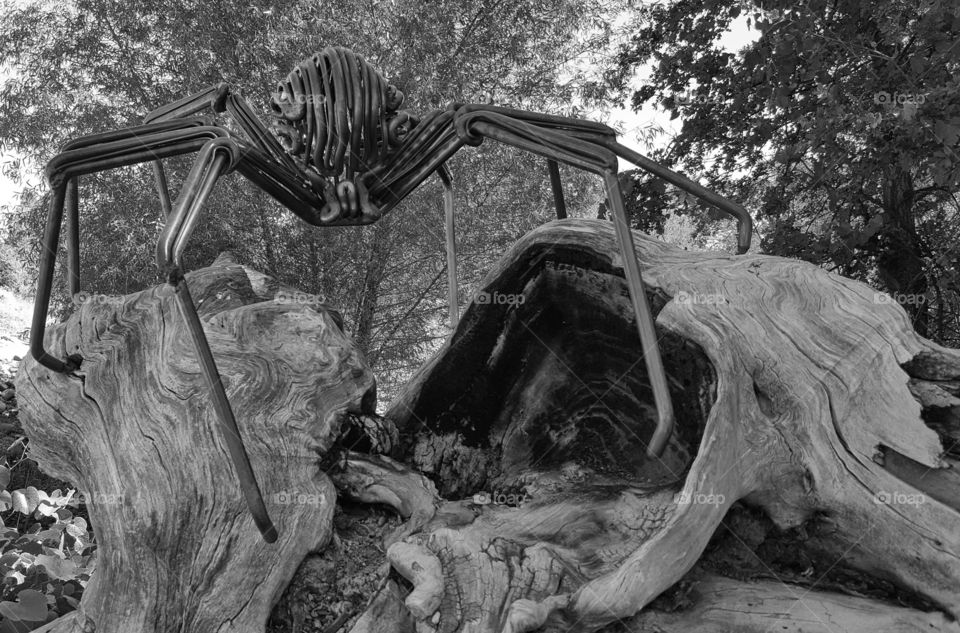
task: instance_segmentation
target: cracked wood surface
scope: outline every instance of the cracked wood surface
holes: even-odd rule
[[[674,354],[696,356],[687,345],[703,351],[715,376],[699,430],[694,409],[671,442],[698,431],[693,459],[673,486],[663,474],[676,474],[684,443],[658,465],[618,458],[621,472],[598,473],[585,464],[585,431],[563,421],[579,418],[575,394],[596,383],[598,394],[615,392],[640,348],[614,331],[629,331],[631,316],[611,225],[603,221],[569,220],[545,225],[522,238],[483,281],[479,293],[524,296],[524,302],[471,304],[449,342],[411,381],[387,413],[405,436],[417,436],[405,457],[439,477],[441,494],[463,494],[480,485],[515,485],[523,472],[535,469],[534,484],[550,479],[567,466],[558,459],[544,468],[543,453],[531,449],[538,436],[551,438],[544,446],[587,469],[589,478],[660,484],[671,494],[671,510],[658,530],[633,541],[615,521],[600,521],[582,537],[589,547],[559,549],[551,539],[515,542],[512,558],[501,552],[484,561],[487,542],[502,534],[546,534],[527,508],[482,508],[503,517],[494,530],[478,521],[452,530],[431,524],[408,538],[447,558],[443,575],[461,580],[444,599],[486,604],[487,612],[472,615],[444,604],[421,628],[463,632],[562,631],[573,624],[585,632],[634,615],[693,566],[729,507],[739,499],[763,508],[779,528],[795,527],[818,515],[831,521],[836,554],[853,567],[919,593],[956,618],[960,613],[960,507],[943,490],[942,479],[953,479],[944,444],[950,435],[923,422],[932,405],[910,393],[917,380],[940,381],[941,391],[960,376],[960,355],[915,335],[903,311],[866,286],[799,261],[759,255],[734,256],[681,250],[638,234],[635,238],[660,335],[680,339]],[[602,424],[618,419],[638,437],[628,448],[606,446],[607,456],[641,451],[650,424],[643,407],[624,399],[612,405]],[[675,403],[696,399],[703,389],[680,392],[676,373],[684,368],[666,346],[664,354]],[[516,574],[525,551],[537,551],[541,573]],[[536,502],[557,507],[553,528],[559,529],[564,499],[537,498]],[[582,554],[597,550],[612,554],[603,566]],[[597,500],[577,500],[584,513],[596,512]],[[657,494],[645,490],[637,496],[655,508]],[[600,370],[590,357],[603,355],[611,366]],[[551,310],[558,325],[541,327]],[[577,338],[586,339],[593,351],[576,346]],[[626,392],[642,390],[642,379]],[[524,587],[527,577],[541,581]]]
[[[274,301],[276,289],[266,277],[235,264],[223,255],[210,267],[186,275],[268,508],[281,534],[277,544],[264,544],[247,511],[207,393],[189,337],[169,287],[159,287],[109,301],[84,303],[65,323],[48,328],[46,346],[55,354],[78,353],[85,359],[77,376],[54,373],[27,358],[16,381],[23,423],[33,455],[45,472],[78,485],[87,499],[98,545],[97,568],[76,613],[47,625],[43,631],[151,632],[188,630],[194,633],[262,630],[268,614],[306,553],[324,547],[330,537],[336,494],[331,481],[318,471],[316,451],[329,449],[347,410],[360,411],[372,395],[375,379],[328,311]]]

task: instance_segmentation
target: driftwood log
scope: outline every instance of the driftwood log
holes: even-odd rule
[[[47,625],[49,630],[167,631],[261,631],[272,603],[305,553],[325,546],[336,496],[392,507],[407,522],[385,542],[390,570],[365,613],[348,626],[353,633],[428,631],[451,633],[618,630],[623,631],[960,631],[960,450],[960,355],[916,336],[901,308],[867,287],[791,259],[682,251],[639,234],[635,235],[677,412],[675,433],[661,459],[646,458],[645,445],[657,421],[611,225],[601,221],[569,220],[544,226],[520,240],[488,276],[451,338],[380,418],[373,415],[373,378],[324,306],[277,303],[271,280],[223,260],[189,278],[195,296],[208,297],[201,312],[264,491],[316,502],[269,505],[282,537],[273,547],[262,543],[243,507],[185,336],[178,332],[172,300],[161,289],[133,295],[117,305],[85,306],[62,326],[50,329],[48,347],[86,357],[80,378],[53,375],[27,360],[17,380],[23,418],[41,466],[92,493],[121,491],[123,505],[90,505],[105,566],[82,599],[80,614]],[[666,610],[650,604],[692,570],[734,506],[764,512],[778,529],[809,531],[808,543],[829,560],[907,596],[900,601],[823,591],[817,576],[802,586],[776,578],[759,583],[699,574],[683,608]],[[133,603],[150,605],[150,616],[131,613]]]

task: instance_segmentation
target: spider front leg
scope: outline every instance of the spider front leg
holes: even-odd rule
[[[202,125],[202,120],[177,120],[150,124],[81,138],[67,145],[67,149],[49,162],[45,171],[53,189],[45,231],[30,341],[30,353],[38,363],[56,372],[71,372],[79,369],[83,359],[77,356],[60,359],[48,353],[44,345],[44,336],[61,227],[65,206],[69,206],[68,224],[71,232],[68,249],[71,263],[70,286],[75,292],[79,285],[79,269],[76,192],[73,184],[78,176],[112,168],[197,152],[201,152],[167,223],[158,247],[158,260],[169,281],[175,285],[177,300],[197,349],[202,371],[213,396],[225,442],[233,459],[246,501],[265,540],[276,541],[277,533],[267,513],[201,325],[184,279],[179,269],[180,256],[204,202],[219,177],[233,166],[240,152],[223,128]],[[67,200],[69,189],[73,189],[71,202]]]
[[[226,113],[230,119],[237,123],[250,143],[266,154],[273,162],[284,167],[287,172],[294,173],[299,171],[298,167],[277,140],[256,116],[247,102],[236,89],[226,83],[220,83],[158,108],[149,113],[144,119],[144,123],[169,122],[191,117],[208,109],[215,113]],[[153,163],[155,184],[165,216],[169,216],[172,206],[166,177],[161,161],[156,159]]]
[[[65,144],[63,150],[47,164],[45,171],[52,193],[43,240],[30,341],[31,355],[41,364],[55,371],[64,372],[76,369],[80,361],[76,359],[60,360],[47,352],[43,341],[48,313],[56,259],[65,208],[67,212],[68,235],[68,275],[70,292],[74,295],[79,291],[80,270],[79,239],[78,178],[82,175],[169,156],[193,153],[210,140],[226,134],[224,130],[203,125],[203,120],[185,119],[179,121],[137,126],[116,131],[84,136]]]
[[[182,270],[181,256],[205,203],[218,179],[233,168],[241,159],[241,149],[227,137],[208,142],[200,152],[184,184],[182,192],[168,218],[157,247],[157,265],[164,273],[168,283],[174,286],[178,306],[187,325],[196,351],[204,379],[212,398],[213,405],[220,423],[220,431],[236,470],[242,492],[255,523],[265,541],[271,543],[277,541],[278,533],[270,518],[241,436],[210,347]]]

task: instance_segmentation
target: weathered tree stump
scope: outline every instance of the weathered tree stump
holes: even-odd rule
[[[960,631],[960,498],[956,441],[960,436],[960,355],[916,336],[902,310],[867,287],[790,259],[682,251],[639,234],[635,236],[669,378],[678,422],[663,457],[650,460],[644,450],[657,422],[612,227],[603,221],[569,220],[544,226],[520,240],[489,275],[449,341],[412,380],[381,421],[349,426],[344,418],[372,411],[373,380],[326,310],[303,304],[278,305],[265,278],[238,266],[214,266],[190,277],[221,369],[264,491],[316,496],[316,504],[269,505],[282,537],[274,547],[261,543],[239,496],[186,335],[178,332],[173,300],[160,289],[126,298],[119,306],[86,306],[65,325],[51,329],[49,347],[64,354],[79,345],[85,359],[82,378],[54,375],[27,362],[18,391],[32,444],[44,468],[93,494],[122,492],[124,504],[90,506],[105,561],[74,622],[49,626],[59,632],[92,621],[98,630],[261,630],[266,614],[303,554],[328,540],[334,495],[390,506],[407,522],[384,543],[392,569],[351,632],[517,633],[521,631],[594,631],[619,620],[619,631],[800,630],[809,631]],[[645,607],[693,568],[732,506],[740,502],[761,510],[780,528],[809,527],[809,544],[834,562],[911,596],[907,605],[821,591],[816,577],[800,588],[777,582],[754,584],[709,576],[695,581],[691,606],[670,613]]]
[[[626,622],[692,568],[733,503],[740,501],[762,508],[781,529],[816,524],[818,545],[842,564],[924,598],[941,613],[910,612],[916,623],[957,631],[960,612],[960,494],[954,438],[960,429],[960,354],[917,337],[901,309],[864,285],[790,259],[683,251],[640,235],[636,236],[679,422],[664,457],[651,461],[644,453],[656,420],[611,225],[600,221],[575,220],[549,224],[522,238],[481,284],[482,302],[470,306],[449,343],[414,378],[386,415],[398,426],[402,445],[393,455],[432,476],[447,500],[435,517],[387,553],[395,567],[417,587],[405,600],[420,629],[448,632],[591,631],[618,620]],[[869,599],[852,606],[823,596],[808,601],[796,620],[829,623],[835,610],[853,631],[902,630],[904,612]],[[762,601],[740,600],[730,607],[769,626],[770,604],[784,605],[795,593],[768,593]],[[495,503],[471,507],[475,517],[448,510],[480,490]],[[693,629],[699,615],[672,617],[673,630]],[[855,625],[849,614],[868,603],[873,616]],[[414,562],[440,575],[404,573]],[[633,630],[645,630],[657,622],[644,613]],[[387,626],[366,624],[353,632],[387,630]]]
[[[373,411],[375,379],[329,311],[303,302],[273,300],[279,288],[271,280],[220,257],[211,267],[191,273],[187,277],[270,514],[281,533],[277,543],[263,543],[245,506],[189,337],[170,288],[160,287],[122,298],[92,297],[64,324],[50,328],[46,346],[55,354],[79,353],[85,359],[77,376],[54,373],[27,358],[16,381],[32,454],[46,472],[76,484],[86,496],[99,547],[96,571],[77,611],[46,626],[44,631],[150,632],[262,631],[271,609],[306,553],[323,548],[329,540],[336,493],[329,479],[318,474],[317,456],[328,450],[348,412]]]

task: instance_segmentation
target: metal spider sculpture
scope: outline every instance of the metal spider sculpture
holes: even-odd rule
[[[486,137],[546,157],[558,219],[566,217],[558,162],[578,167],[602,176],[623,257],[624,270],[658,413],[658,425],[647,449],[652,456],[660,455],[673,428],[673,412],[661,358],[616,174],[619,156],[739,219],[739,252],[749,248],[752,224],[748,212],[733,203],[618,143],[614,129],[594,122],[486,105],[457,103],[419,117],[400,108],[404,96],[361,57],[345,48],[329,47],[303,61],[278,84],[271,99],[276,122],[271,131],[258,120],[244,98],[227,84],[219,84],[151,112],[140,126],[85,136],[67,143],[45,168],[53,193],[48,213],[29,351],[40,364],[60,373],[79,369],[82,357],[55,358],[44,349],[44,333],[61,226],[66,209],[69,290],[74,295],[80,290],[78,176],[127,165],[153,161],[158,192],[166,220],[157,246],[156,263],[172,286],[191,335],[246,502],[265,541],[274,542],[278,536],[267,511],[182,271],[182,254],[206,200],[218,179],[233,170],[240,172],[305,221],[314,226],[364,225],[376,222],[434,172],[443,183],[451,327],[458,320],[453,185],[445,162],[464,145],[478,146]],[[197,158],[172,205],[160,159],[197,152]],[[196,115],[207,108],[226,114],[242,131],[239,135]]]

